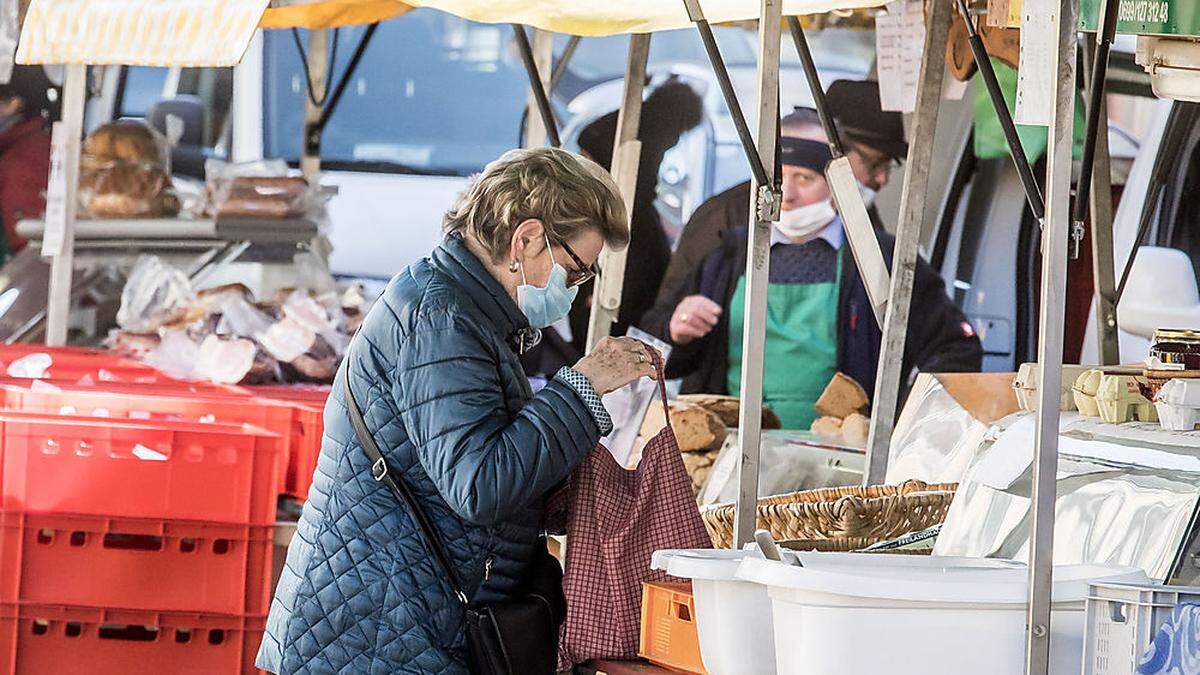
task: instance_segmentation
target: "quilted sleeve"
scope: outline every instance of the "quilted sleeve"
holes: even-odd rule
[[[599,430],[587,406],[575,390],[559,378],[550,382],[512,419],[505,404],[503,383],[494,352],[483,332],[464,319],[451,319],[447,324],[413,331],[400,342],[393,393],[403,421],[423,466],[450,507],[463,519],[481,525],[492,525],[533,504],[567,476],[599,441]]]

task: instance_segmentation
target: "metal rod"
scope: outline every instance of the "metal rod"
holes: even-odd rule
[[[47,187],[47,226],[50,230],[51,211],[58,211],[54,218],[60,218],[61,235],[57,242],[46,246],[52,234],[47,230],[43,243],[43,255],[52,255],[47,314],[46,345],[61,346],[67,343],[69,325],[74,259],[74,235],[78,204],[77,193],[87,86],[87,66],[78,64],[66,65],[62,118],[59,129],[60,137],[55,144],[55,161],[59,166],[59,172],[51,171],[50,180],[58,183]]]
[[[890,444],[901,387],[902,368],[922,226],[934,204],[929,195],[935,137],[945,68],[944,57],[953,11],[946,1],[931,4],[919,77],[914,123],[906,166],[892,269],[889,299],[883,327],[881,354],[878,364],[863,484],[882,484],[885,480]]]
[[[1091,177],[1090,204],[1092,231],[1091,239],[1095,305],[1094,326],[1096,333],[1099,363],[1103,365],[1116,365],[1120,363],[1120,354],[1116,312],[1113,249],[1113,212],[1111,162],[1107,133],[1108,119],[1105,99],[1101,96],[1097,112],[1100,129],[1105,130],[1095,136],[1094,167]],[[1089,42],[1084,45],[1085,62],[1098,57],[1098,45]],[[1097,80],[1091,79],[1087,84],[1091,88]],[[1087,68],[1085,72],[1092,72],[1094,77],[1095,68]]]
[[[1072,168],[1078,0],[1057,0],[1058,11],[1039,21],[1048,21],[1057,39],[1057,68],[1053,76],[1055,95],[1049,131],[1047,182],[1048,199],[1046,220],[1042,233],[1042,267],[1038,360],[1040,375],[1033,470],[1031,548],[1029,571],[1026,668],[1028,675],[1048,675],[1050,671],[1052,581],[1060,409],[1068,256],[1068,247],[1071,225],[1070,200],[1072,185]]]
[[[787,21],[791,35],[813,97],[814,105],[829,142],[831,153],[834,159],[844,156],[844,149],[833,117],[828,108],[827,100],[820,80],[818,71],[798,17],[788,16]]]
[[[766,169],[764,161],[757,150],[744,114],[738,100],[728,72],[710,25],[703,15],[698,0],[683,0],[690,18],[694,22],[715,75],[749,164],[754,181],[760,186],[772,184],[772,179]]]
[[[1074,222],[1081,225],[1088,214],[1091,182],[1094,167],[1097,137],[1101,134],[1101,111],[1104,103],[1105,83],[1110,50],[1116,29],[1116,14],[1117,0],[1105,0],[1101,8],[1094,56],[1091,65],[1091,74],[1087,81],[1088,93],[1087,117],[1083,142],[1081,169],[1073,216]]]
[[[581,37],[577,35],[571,35],[568,40],[560,57],[552,72],[548,87],[548,92],[553,93],[562,79],[568,71],[570,63],[581,41]]]
[[[761,441],[761,416],[764,370],[764,354],[770,255],[770,240],[774,221],[779,220],[774,180],[778,170],[776,148],[779,126],[779,65],[782,31],[782,0],[762,0],[759,25],[757,145],[756,158],[767,180],[753,185],[749,219],[752,225],[747,246],[745,316],[743,340],[739,422],[739,488],[735,519],[735,540],[738,548],[752,541],[756,527]]]
[[[379,24],[375,23],[368,26],[359,42],[345,71],[337,84],[323,110],[316,126],[317,131],[323,131],[337,108],[346,90],[378,28]]]
[[[624,92],[619,110],[610,171],[619,187],[626,207],[630,228],[634,226],[632,218],[641,153],[641,144],[638,137],[651,35],[647,33],[631,35],[624,81]],[[609,335],[619,315],[628,248],[617,252],[605,248],[602,254],[601,268],[604,272],[595,284],[587,340],[587,353],[591,351],[602,338]]]
[[[530,87],[551,147],[561,147],[561,139],[546,90],[534,56],[534,52],[523,24],[512,24],[518,49],[529,80]]]
[[[1165,177],[1170,167],[1175,165],[1184,146],[1182,143],[1176,143],[1158,151],[1149,179],[1146,198],[1143,203],[1139,221],[1139,226],[1129,254],[1126,260],[1117,288],[1114,305],[1118,307],[1122,298],[1139,248],[1148,236],[1166,186]],[[1170,136],[1170,125],[1163,137]],[[1176,109],[1181,104],[1175,103]]]
[[[304,176],[309,182],[314,182],[320,170],[320,153],[321,135],[319,131],[312,133],[312,128],[320,121],[323,106],[328,97],[329,75],[329,30],[322,29],[309,31],[307,66],[309,93],[305,101],[303,150],[299,165]]]
[[[965,0],[956,0],[958,11],[966,27],[970,47],[1002,130],[1013,162],[1019,176],[1032,212],[1039,222],[1043,220],[1045,212],[1044,200],[1037,180],[1033,173],[1031,164],[1020,141],[1012,115],[1009,110],[996,76],[994,69],[981,38],[978,33]]]

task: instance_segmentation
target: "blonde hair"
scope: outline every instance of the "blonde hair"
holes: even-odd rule
[[[617,186],[607,171],[589,159],[556,148],[532,148],[508,151],[485,167],[470,183],[445,216],[444,228],[447,233],[469,234],[485,247],[496,263],[501,262],[508,251],[513,233],[519,224],[530,219],[541,220],[551,240],[563,242],[590,228],[597,230],[610,248],[621,249],[629,243],[628,215]]]

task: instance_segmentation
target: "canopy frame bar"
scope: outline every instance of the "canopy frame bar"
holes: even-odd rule
[[[66,65],[63,95],[62,121],[56,125],[52,162],[60,168],[57,172],[51,169],[50,177],[51,181],[59,181],[59,185],[49,185],[47,191],[51,199],[62,198],[62,224],[61,242],[52,253],[45,342],[49,346],[62,346],[67,344],[69,326],[74,257],[75,224],[78,210],[77,192],[87,91],[87,66],[80,64]],[[48,203],[48,210],[56,206]]]
[[[621,192],[626,208],[627,223],[632,230],[633,205],[636,193],[642,145],[638,139],[651,37],[650,33],[631,35],[624,79],[624,90],[618,114],[610,171]],[[605,337],[610,335],[613,325],[619,317],[628,250],[614,251],[606,247],[602,253],[602,274],[595,284],[586,345],[588,354]]]
[[[936,2],[930,7],[918,82],[917,99],[904,179],[892,266],[889,300],[885,316],[880,358],[878,363],[863,485],[883,484],[886,474],[891,439],[900,395],[902,370],[922,226],[931,206],[928,196],[938,115],[945,69],[944,58],[953,10],[948,2]]]
[[[1113,212],[1111,162],[1107,131],[1108,117],[1105,97],[1100,95],[1096,110],[1098,132],[1093,139],[1094,147],[1093,169],[1088,196],[1091,211],[1092,233],[1091,239],[1095,305],[1094,326],[1096,331],[1099,362],[1102,366],[1120,364],[1120,353],[1116,307],[1116,295],[1113,244]],[[1085,61],[1094,63],[1099,57],[1099,43],[1087,41],[1083,46]],[[1092,73],[1087,79],[1087,87],[1105,86],[1105,76],[1097,78],[1094,67],[1085,69],[1085,73]]]
[[[575,35],[571,35],[552,71],[548,87],[548,92],[553,93],[562,79],[568,71],[569,65],[577,50],[581,40],[581,36]]]
[[[378,22],[369,25],[357,44],[345,71],[340,78],[321,111],[318,119],[307,127],[305,134],[306,152],[315,151],[311,153],[319,157],[321,137],[344,95],[350,82],[357,70],[379,26]]]
[[[727,68],[710,25],[703,13],[699,0],[683,0],[689,18],[696,27],[736,129],[741,144],[749,163],[754,183],[759,186],[774,185],[775,181],[766,168],[766,164],[759,153],[734,88]],[[766,3],[762,9],[766,10]]]
[[[1067,273],[1071,224],[1070,200],[1072,187],[1072,165],[1076,64],[1078,0],[1058,0],[1059,9],[1050,21],[1057,36],[1057,68],[1052,80],[1056,89],[1049,133],[1047,184],[1047,218],[1042,231],[1042,270],[1038,360],[1040,375],[1032,481],[1033,524],[1030,535],[1031,549],[1029,572],[1027,619],[1027,655],[1026,672],[1030,675],[1050,675],[1051,606],[1060,409]]]
[[[532,95],[544,127],[549,145],[556,148],[561,147],[561,140],[545,84],[536,61],[533,48],[525,29],[522,24],[513,23],[512,26],[518,50],[529,80]]]
[[[738,548],[754,540],[758,495],[761,443],[762,403],[771,235],[779,216],[779,72],[782,31],[782,0],[762,0],[758,29],[758,87],[757,152],[752,154],[765,181],[754,180],[752,193],[758,196],[749,206],[749,220],[752,224],[747,243],[745,317],[743,333],[743,358],[740,388],[738,478],[739,486],[735,517],[735,541]],[[723,73],[727,97],[735,99],[709,26],[698,13],[699,7],[697,0],[685,0],[689,5],[689,12],[711,44],[710,54]]]
[[[956,0],[957,10],[966,28],[968,40],[974,59],[989,96],[993,109],[997,116],[1012,160],[1019,176],[1032,212],[1039,223],[1044,222],[1045,212],[1045,204],[1039,183],[1033,173],[1032,166],[1021,142],[1011,113],[1005,100],[992,64],[976,27],[966,0]]]
[[[829,110],[826,96],[809,45],[798,17],[788,15],[787,20],[788,27],[806,77],[808,85],[813,97],[814,106],[826,134],[833,159],[840,158],[845,154],[841,138],[837,130],[836,122]]]

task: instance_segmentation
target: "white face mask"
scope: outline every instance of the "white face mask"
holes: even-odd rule
[[[836,215],[831,198],[795,209],[782,211],[779,223],[776,225],[781,233],[789,238],[794,240],[803,238],[818,232],[835,219]]]
[[[878,191],[861,183],[857,183],[865,204],[868,208],[872,206],[878,194]]]

